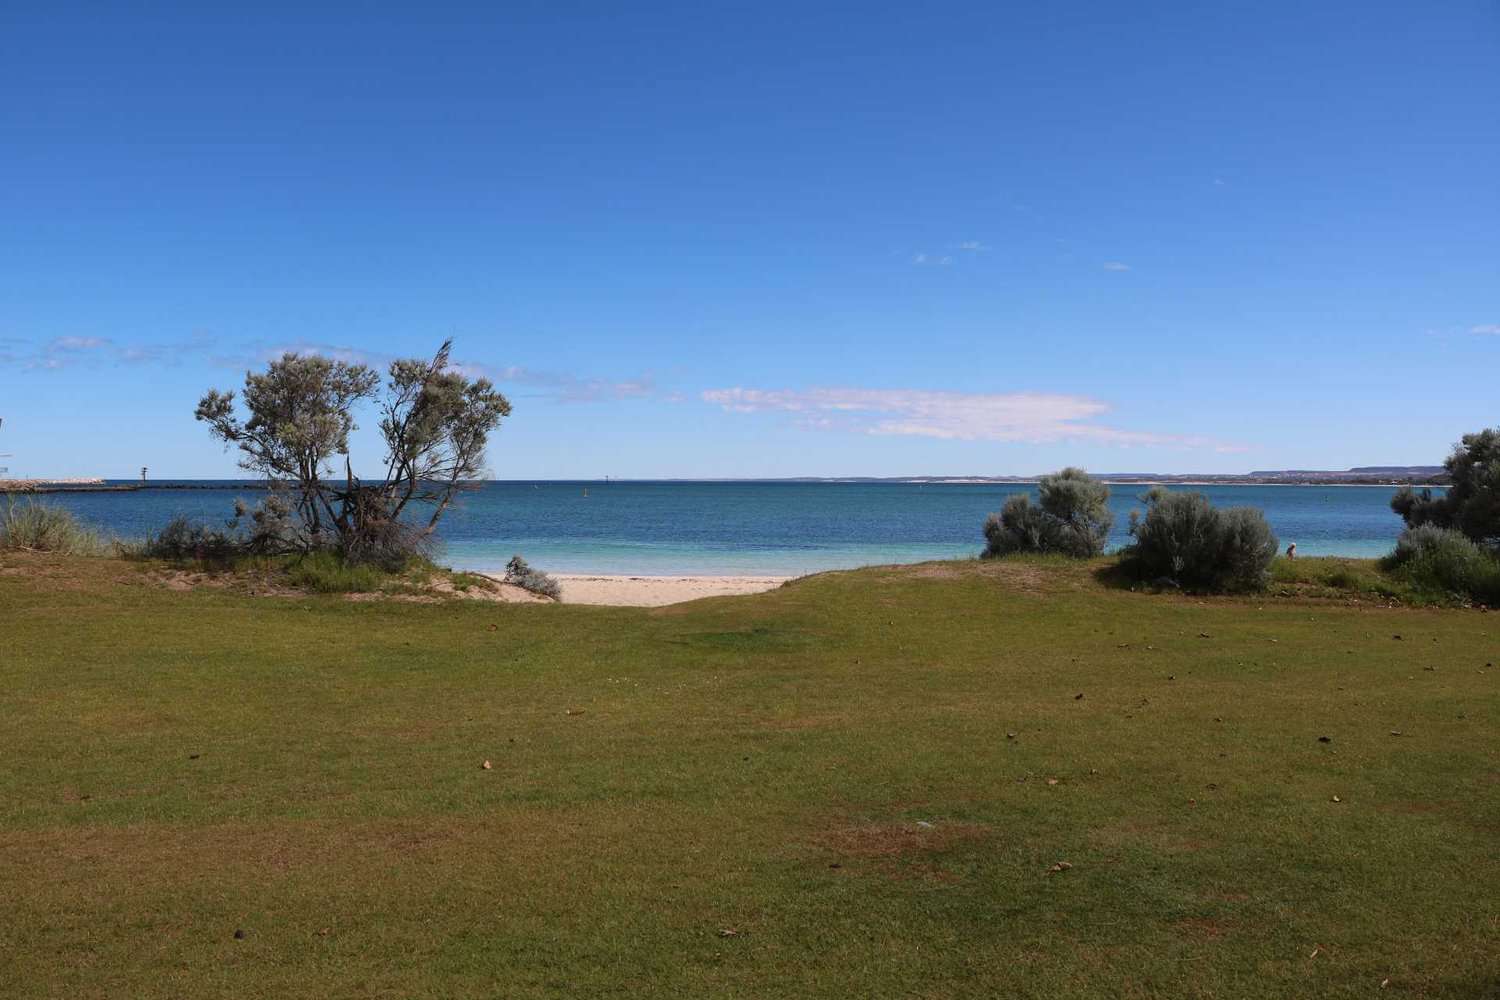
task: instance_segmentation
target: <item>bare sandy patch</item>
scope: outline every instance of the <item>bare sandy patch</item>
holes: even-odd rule
[[[563,603],[621,606],[658,607],[709,597],[750,594],[773,590],[788,581],[789,577],[741,576],[659,576],[587,575],[556,575],[561,586]]]

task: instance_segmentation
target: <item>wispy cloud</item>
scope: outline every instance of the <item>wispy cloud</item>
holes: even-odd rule
[[[533,395],[570,403],[606,400],[642,399],[656,396],[658,391],[652,378],[646,375],[622,379],[612,379],[541,370],[514,365],[500,365],[480,360],[454,359],[450,367],[470,377],[484,377],[499,385],[519,387]],[[295,342],[290,344],[280,344],[261,349],[257,360],[263,363],[286,353],[321,356],[349,363],[357,363],[383,369],[396,359],[398,355],[369,351],[346,345]]]
[[[56,353],[92,351],[109,347],[111,342],[103,338],[91,337],[64,336],[56,338],[48,343],[45,350]]]
[[[982,252],[990,250],[992,248],[976,240],[970,240],[959,243],[957,249],[962,251],[975,252]]]
[[[285,354],[312,355],[385,369],[398,355],[342,344],[305,341],[255,341],[227,345],[205,334],[181,341],[156,343],[122,344],[108,338],[64,336],[40,344],[11,337],[0,343],[0,366],[41,372],[79,366],[153,365],[167,367],[191,363],[239,371],[258,368]],[[660,393],[649,375],[617,379],[548,371],[474,360],[456,360],[453,367],[473,376],[482,376],[502,385],[522,389],[526,394],[568,402],[652,398]]]
[[[0,351],[0,365],[28,370],[57,370],[79,364],[97,363],[112,360],[119,353],[110,340],[96,337],[60,336],[39,344],[14,338],[7,338],[5,351]]]
[[[1130,271],[1131,267],[1123,262],[1113,261],[1103,263],[1103,269],[1115,272],[1123,272]]]
[[[1482,335],[1495,335],[1500,336],[1500,324],[1482,324],[1471,327],[1469,331],[1471,334]]]
[[[1115,445],[1158,446],[1234,451],[1240,448],[1196,436],[1167,435],[1118,429],[1094,421],[1109,410],[1108,404],[1088,397],[1064,394],[1028,393],[991,394],[905,389],[815,388],[803,390],[773,390],[735,387],[703,391],[701,399],[735,413],[779,412],[795,415],[798,425],[808,429],[839,430],[876,435],[1039,443],[1077,438]]]

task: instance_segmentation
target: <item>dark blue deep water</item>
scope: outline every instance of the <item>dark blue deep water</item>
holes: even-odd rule
[[[460,568],[496,570],[515,552],[549,571],[656,575],[689,574],[785,575],[871,564],[973,556],[981,550],[983,518],[1024,486],[983,484],[721,482],[531,483],[488,483],[466,496],[442,524],[443,561]],[[1295,540],[1300,555],[1378,556],[1390,550],[1402,524],[1387,506],[1393,489],[1372,487],[1198,486],[1216,505],[1261,507],[1284,545]],[[125,493],[63,493],[46,496],[117,537],[142,537],[180,513],[211,522],[229,517],[236,494],[254,499],[256,490],[145,490]],[[1112,545],[1125,543],[1128,513],[1145,487],[1115,485],[1112,502],[1117,516]]]

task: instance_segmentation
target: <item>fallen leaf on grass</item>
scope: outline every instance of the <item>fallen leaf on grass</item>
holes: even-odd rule
[[[718,934],[721,938],[725,938],[737,936],[739,932],[735,929],[731,928],[724,928],[719,930]]]
[[[1048,868],[1047,874],[1059,873],[1071,869],[1071,863],[1064,861],[1059,861]]]
[[[1049,786],[1054,786],[1059,784],[1059,779],[1053,777],[1049,777],[1045,779],[1045,783]]]
[[[481,767],[485,770],[492,770],[492,764],[490,760],[487,759],[483,761]]]
[[[1335,803],[1341,803],[1341,798],[1337,795],[1333,795],[1330,800]]]

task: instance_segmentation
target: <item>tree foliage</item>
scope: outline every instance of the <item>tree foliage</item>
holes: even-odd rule
[[[271,362],[264,373],[247,373],[238,408],[235,393],[210,390],[200,400],[195,415],[220,440],[239,449],[241,467],[268,481],[274,492],[250,517],[259,530],[256,537],[295,550],[336,549],[352,561],[399,562],[425,545],[460,490],[482,475],[488,438],[512,407],[486,378],[471,378],[450,364],[451,341],[445,342],[431,360],[403,359],[390,364],[383,392],[379,375],[367,365],[290,352]],[[376,400],[386,452],[383,478],[366,482],[355,476],[349,445],[359,404]],[[343,475],[339,477],[332,462],[343,457]]]
[[[987,558],[1019,552],[1057,552],[1080,558],[1088,558],[1102,553],[1114,517],[1108,507],[1110,491],[1106,484],[1090,477],[1081,469],[1069,467],[1039,480],[1039,503],[1034,506],[1026,493],[1010,496],[1000,512],[989,515],[984,526]]]
[[[1391,500],[1391,507],[1412,528],[1428,525],[1459,531],[1472,540],[1493,549],[1500,548],[1500,427],[1464,435],[1444,463],[1452,483],[1444,495],[1435,495],[1429,488],[1419,492],[1404,486]]]
[[[1260,510],[1248,507],[1215,509],[1206,496],[1197,492],[1171,492],[1158,485],[1141,498],[1147,509],[1144,517],[1132,511],[1130,530],[1134,542],[1125,553],[1124,564],[1142,579],[1171,581],[1175,585],[1211,591],[1254,590],[1265,586],[1279,543]]]

